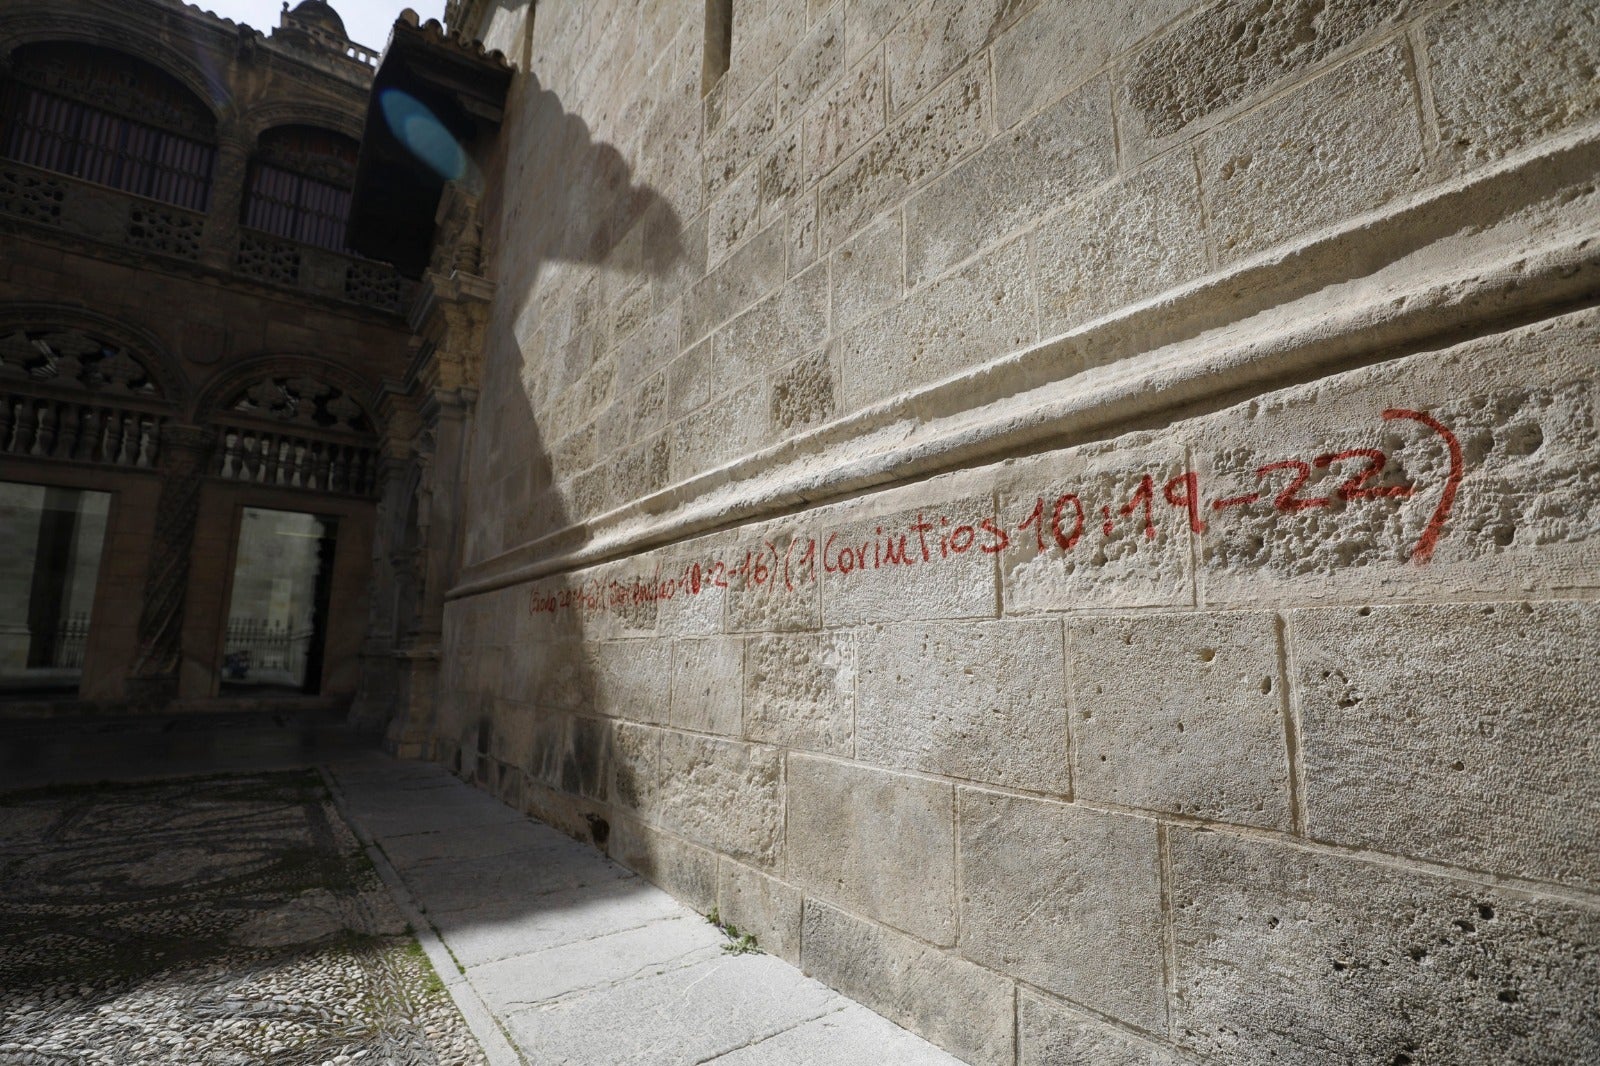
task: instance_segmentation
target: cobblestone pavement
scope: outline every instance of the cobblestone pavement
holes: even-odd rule
[[[0,1066],[77,1064],[207,1066],[315,1066],[328,1063],[481,1066],[484,1056],[360,847],[329,801],[320,775],[311,771],[0,794]]]

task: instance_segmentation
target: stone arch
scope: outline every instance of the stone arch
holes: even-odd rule
[[[124,381],[137,386],[139,378],[128,378],[126,368],[119,367],[96,371],[95,366],[112,356],[92,350],[96,344],[140,365],[151,388],[137,388],[128,394],[145,399],[164,402],[181,411],[186,405],[189,393],[188,382],[179,359],[151,333],[83,308],[47,303],[0,303],[0,345],[20,336],[29,341],[40,341],[57,355],[75,361],[80,372],[76,377],[78,385],[93,389],[105,381]],[[0,353],[0,362],[8,367],[17,366],[22,354],[14,351],[9,359]],[[55,375],[37,378],[46,384],[61,375],[58,370]],[[48,358],[42,348],[38,357]]]
[[[376,438],[381,435],[382,422],[369,399],[376,386],[360,374],[314,355],[268,354],[248,358],[227,368],[204,386],[195,405],[195,422],[205,424],[224,418],[241,416],[257,421],[275,422],[317,432]]]
[[[274,129],[289,126],[308,126],[326,129],[341,134],[359,142],[364,132],[362,115],[351,109],[312,100],[278,100],[271,103],[248,109],[239,116],[237,127],[242,137],[253,147],[263,135]]]
[[[105,21],[79,14],[64,16],[49,5],[40,5],[40,11],[8,18],[5,28],[0,34],[0,62],[8,72],[17,50],[26,46],[52,44],[92,46],[113,51],[150,65],[183,85],[195,99],[209,111],[220,128],[233,106],[231,87],[224,83],[214,67],[199,62],[157,32],[136,21]]]

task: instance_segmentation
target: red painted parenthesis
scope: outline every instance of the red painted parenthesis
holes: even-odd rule
[[[1410,559],[1422,566],[1429,561],[1451,511],[1464,470],[1462,450],[1456,436],[1444,425],[1426,413],[1407,409],[1386,409],[1382,415],[1384,420],[1409,419],[1420,423],[1440,435],[1448,446],[1450,458],[1450,472],[1441,498],[1423,534],[1412,551]]]

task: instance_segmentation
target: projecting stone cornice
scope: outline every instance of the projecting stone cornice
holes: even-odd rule
[[[901,395],[465,568],[452,599],[633,554],[691,537],[1010,457],[1101,440],[1226,407],[1259,393],[1486,335],[1600,300],[1600,128],[1592,126],[1450,183],[1322,231],[918,391]]]

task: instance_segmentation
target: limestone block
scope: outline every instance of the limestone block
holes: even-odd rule
[[[759,90],[750,96],[725,123],[705,141],[704,153],[705,193],[709,201],[758,155],[778,127],[772,78],[768,78]]]
[[[903,279],[904,239],[900,213],[886,214],[835,249],[831,256],[830,271],[833,322],[837,330],[847,329],[871,312],[900,301],[904,290]]]
[[[668,731],[661,735],[659,817],[661,826],[682,836],[687,840],[760,867],[774,868],[781,859],[783,826],[782,755],[772,748]]]
[[[820,528],[815,537],[815,572],[822,590],[824,623],[829,627],[937,618],[986,618],[997,614],[996,571],[993,554],[984,550],[993,540],[978,538],[978,522],[992,511],[991,499],[983,496],[955,497],[944,488],[923,491],[929,498],[926,506],[858,519],[846,525]],[[917,494],[906,492],[888,498],[902,501]]]
[[[783,220],[790,205],[801,191],[803,158],[801,150],[801,127],[797,121],[778,135],[767,149],[755,170],[759,178],[761,218],[764,225]]]
[[[1119,89],[1119,131],[1133,153],[1143,155],[1191,124],[1268,91],[1355,44],[1391,30],[1415,5],[1414,0],[1333,0],[1327,3],[1308,0],[1262,5],[1245,0],[1226,0],[1173,25],[1124,64]]]
[[[1498,590],[1507,598],[1593,586],[1600,559],[1600,427],[1595,387],[1600,331],[1592,312],[1583,312],[1338,377],[1241,404],[1190,433],[1201,497],[1210,502],[1203,542],[1201,586],[1207,604],[1284,602],[1300,605],[1483,597]]]
[[[818,223],[817,192],[813,189],[798,197],[789,213],[787,224],[787,238],[788,272],[792,275],[816,261],[820,236]]]
[[[1591,908],[1270,842],[1175,828],[1170,831],[1176,991],[1174,1029],[1196,1051],[1227,1063],[1426,1062],[1570,1063],[1592,1061],[1600,1054],[1600,958],[1591,947],[1600,940],[1600,914]]]
[[[819,263],[789,279],[781,288],[726,324],[715,336],[718,373],[728,385],[748,379],[767,367],[781,365],[821,344],[828,334],[828,278],[826,266]]]
[[[851,411],[948,377],[1024,347],[1036,339],[1032,284],[1027,270],[1025,240],[1018,238],[988,253],[958,271],[909,294],[903,302],[843,333],[841,344],[841,364],[844,410]]]
[[[1166,1025],[1160,871],[1156,824],[1151,820],[963,788],[958,791],[961,906],[961,951],[967,957],[1139,1027],[1160,1032]]]
[[[1585,741],[1600,711],[1600,690],[1594,665],[1600,658],[1600,609],[1591,603],[1501,603],[1296,611],[1290,618],[1300,715],[1307,831],[1316,838],[1509,874],[1600,888],[1600,772]]]
[[[1600,10],[1587,3],[1552,4],[1534,0],[1478,0],[1445,8],[1425,23],[1424,32],[1442,155],[1461,169],[1487,161],[1600,114],[1600,87],[1594,74],[1600,63]]]
[[[1199,0],[1146,0],[1137,4],[1107,4],[1094,0],[1042,0],[996,39],[993,48],[996,122],[1005,130],[1062,95],[1080,86],[1105,65],[1112,56],[1122,53],[1183,12],[1198,5]]]
[[[1107,1024],[1092,1016],[1028,991],[1020,991],[1018,999],[1018,1066],[1187,1066],[1174,1051]]]
[[[639,499],[659,491],[667,485],[669,480],[672,436],[665,432],[661,432],[620,453],[611,468],[613,497],[620,502]],[[655,604],[651,603],[649,607],[653,616]]]
[[[1199,147],[1200,172],[1219,258],[1224,263],[1266,248],[1311,229],[1342,220],[1385,203],[1422,184],[1422,145],[1405,47],[1394,44],[1354,59],[1290,96],[1243,117],[1203,138]]]
[[[693,285],[686,294],[683,315],[683,335],[686,342],[692,343],[781,285],[785,278],[785,233],[782,224],[775,224],[762,230]]]
[[[608,782],[607,793],[613,808],[633,812],[646,819],[654,817],[660,777],[660,743],[661,731],[653,727],[615,721],[612,725],[608,764],[604,769]]]
[[[631,640],[603,641],[589,646],[594,660],[594,709],[596,713],[651,724],[665,724],[669,718],[672,642],[665,640]]]
[[[815,98],[820,89],[837,78],[844,70],[844,15],[842,6],[836,6],[819,21],[793,49],[777,70],[775,91],[778,121],[780,125],[788,125],[797,118],[802,108]]]
[[[616,816],[611,819],[606,851],[611,858],[701,913],[706,913],[716,905],[718,891],[717,856],[713,853],[655,829],[628,816]]]
[[[714,468],[755,450],[768,437],[766,383],[758,378],[733,391],[721,393],[717,400],[672,426],[672,480],[681,480]]]
[[[739,736],[741,729],[741,711],[743,691],[743,641],[739,638],[678,639],[673,646],[670,724],[676,729]]]
[[[1050,337],[1206,274],[1209,264],[1194,159],[1186,149],[1170,153],[1123,182],[1074,200],[1066,209],[1043,220],[1029,237],[1039,306],[1041,336]]]
[[[808,551],[815,556],[814,539],[785,528],[768,526],[759,538],[750,538],[764,548],[770,545],[768,557],[773,573],[772,579],[761,582],[733,578],[722,592],[727,601],[727,624],[730,631],[753,632],[784,632],[814,630],[821,626],[821,605],[820,586],[815,579],[814,563],[807,563]],[[742,552],[728,552],[729,560],[740,555],[742,562]]]
[[[935,0],[915,6],[885,38],[886,70],[891,114],[899,114],[933,89],[966,60],[986,47],[1032,4],[1032,0]]]
[[[657,235],[646,240],[646,245],[658,250],[659,261],[651,275],[652,308],[658,313],[673,306],[693,285],[705,277],[708,246],[708,212],[699,211],[680,220],[674,213],[668,220],[655,223]]]
[[[710,201],[708,216],[708,267],[714,269],[734,247],[757,230],[761,202],[760,169],[753,167],[745,170],[740,176],[726,184]]]
[[[905,14],[905,4],[900,0],[845,0],[846,30],[846,52],[848,60],[853,63],[882,40],[889,31]]]
[[[1276,618],[1267,614],[1137,615],[1099,619],[1067,627],[1072,669],[1073,786],[1075,799],[1185,814],[1204,819],[1290,829],[1288,756],[1284,720],[1285,693]]]
[[[1108,83],[1099,77],[1066,96],[1013,131],[997,139],[939,178],[906,205],[906,275],[911,288],[939,275],[1003,235],[1070,201],[1112,176],[1117,168]]]
[[[673,360],[666,369],[669,421],[675,421],[696,410],[711,400],[718,390],[718,383],[713,360],[713,338],[708,337]]]
[[[614,356],[615,369],[611,392],[615,396],[627,398],[632,388],[668,366],[681,350],[680,339],[684,328],[682,308],[674,303],[662,311],[654,314],[631,335],[619,343]]]
[[[658,602],[658,632],[664,635],[705,636],[723,632],[725,606],[730,590],[702,584],[698,594],[687,593],[680,588],[673,596]],[[681,580],[701,558],[715,552],[718,538],[706,538],[689,544],[683,552],[662,556],[659,573],[664,581],[668,576]]]
[[[802,965],[806,973],[976,1066],[1009,1066],[1014,1060],[1014,984],[999,975],[870,922],[863,921],[809,898],[805,903],[802,936]]]
[[[1070,788],[1067,763],[1067,687],[1061,627],[1053,619],[976,623],[880,626],[861,632],[861,668],[856,717],[856,756],[874,764],[912,769],[1029,790],[1065,794]]]
[[[820,185],[820,209],[824,247],[835,245],[887,207],[899,203],[912,189],[942,172],[985,141],[988,106],[988,67],[986,59],[978,58],[947,83],[830,172]]]
[[[761,950],[795,964],[800,962],[802,907],[802,895],[797,889],[747,866],[723,858],[720,864],[716,907],[721,921],[755,937],[757,945]]]
[[[998,555],[1006,614],[1093,608],[1182,607],[1194,604],[1191,522],[1187,507],[1171,505],[1164,490],[1172,485],[1175,498],[1185,498],[1184,455],[1177,447],[1134,434],[1109,445],[1089,446],[1008,464],[1000,478],[996,523],[1006,534],[1005,549]]]
[[[809,893],[937,944],[952,945],[956,937],[953,791],[947,783],[812,756],[792,755],[788,761],[787,797],[788,801],[787,845],[791,881]]]
[[[856,638],[849,633],[759,635],[748,640],[744,673],[744,729],[746,738],[788,747],[844,756],[854,754],[853,735],[857,665]]]
[[[883,68],[881,53],[875,53],[865,61],[856,65],[846,78],[815,102],[803,116],[802,162],[803,180],[808,185],[816,181],[885,127]]]
[[[829,356],[829,349],[820,349],[795,361],[775,374],[771,386],[770,418],[774,433],[787,434],[829,421],[837,412],[838,389],[834,364]]]

